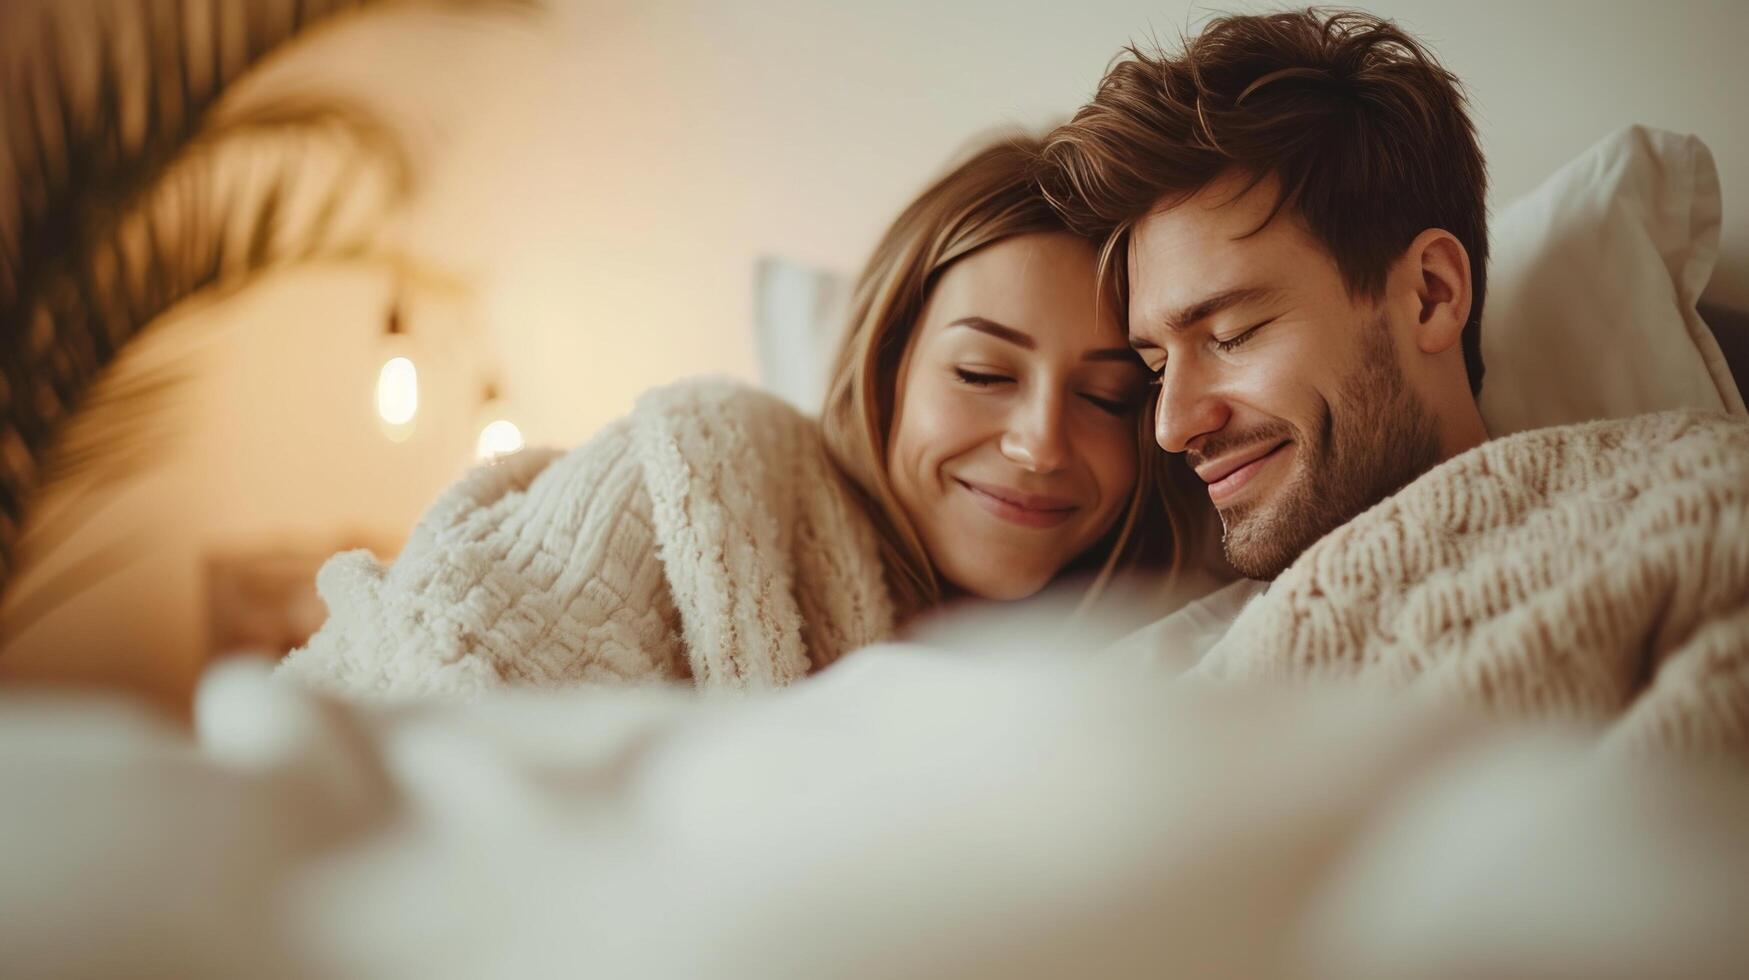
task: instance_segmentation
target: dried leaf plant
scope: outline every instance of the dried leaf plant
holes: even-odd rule
[[[60,568],[21,596],[8,594],[20,571],[41,562],[116,488],[156,460],[175,429],[165,419],[182,375],[176,362],[117,372],[117,361],[136,338],[191,301],[233,293],[268,272],[294,264],[379,258],[382,220],[413,193],[416,173],[399,132],[357,100],[306,91],[238,102],[238,87],[274,61],[366,8],[393,6],[391,0],[54,0],[32,4],[7,0],[0,31],[7,39],[0,70],[0,397],[0,644],[130,559],[124,546],[53,562]],[[425,8],[529,8],[534,4],[509,0],[402,0]],[[64,503],[25,532],[34,504],[52,496]]]

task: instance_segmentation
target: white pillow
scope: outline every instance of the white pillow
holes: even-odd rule
[[[1744,412],[1744,403],[1714,337],[1694,308],[1717,260],[1721,214],[1719,180],[1710,152],[1700,139],[1634,125],[1606,137],[1492,220],[1492,259],[1481,334],[1486,372],[1479,404],[1492,436],[1534,428],[1683,407]]]
[[[829,271],[768,255],[757,260],[755,290],[755,338],[761,386],[811,415],[822,410],[831,365],[846,324],[848,287],[845,279]]]
[[[1492,436],[1534,428],[1683,407],[1745,413],[1743,400],[1713,334],[1694,309],[1717,259],[1721,208],[1717,173],[1710,152],[1699,139],[1635,125],[1605,138],[1494,217],[1482,339],[1486,372],[1479,405]],[[763,384],[815,412],[843,324],[843,279],[830,272],[769,259],[760,262],[756,330]]]

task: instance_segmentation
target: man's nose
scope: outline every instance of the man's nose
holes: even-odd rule
[[[1158,445],[1167,452],[1183,453],[1199,438],[1223,428],[1230,416],[1230,410],[1192,366],[1178,366],[1169,362],[1164,369],[1155,412],[1155,438]]]
[[[1070,453],[1066,431],[1065,408],[1061,395],[1042,393],[1016,403],[1014,413],[1000,441],[1000,450],[1007,459],[1030,472],[1045,473],[1057,471],[1066,465]]]

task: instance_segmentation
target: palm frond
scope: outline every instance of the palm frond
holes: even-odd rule
[[[179,381],[173,369],[99,385],[129,342],[182,303],[236,290],[264,271],[294,263],[368,255],[382,218],[412,193],[416,174],[397,131],[363,106],[338,96],[309,93],[237,105],[224,98],[238,82],[293,45],[374,0],[136,0],[76,6],[49,3],[8,25],[37,39],[0,67],[6,90],[0,97],[0,173],[12,186],[0,188],[0,596],[18,568],[16,551],[31,501],[57,481],[123,479],[153,461],[175,430],[160,414]],[[425,7],[534,7],[521,0],[436,0]],[[79,426],[81,415],[102,415],[104,426]]]
[[[99,285],[71,297],[61,322],[80,315],[100,333],[119,335],[118,346],[147,324],[194,298],[209,302],[224,298],[266,270],[293,263],[354,258],[372,250],[375,225],[407,197],[413,186],[411,167],[399,144],[378,124],[343,105],[309,102],[279,107],[192,143],[154,189],[119,219],[97,253],[91,278]],[[42,486],[107,474],[111,478],[127,477],[157,459],[178,430],[164,415],[175,403],[170,396],[185,379],[181,366],[168,363],[139,378],[116,372],[87,387],[78,411],[65,420],[52,451],[41,459]],[[111,305],[101,309],[85,302],[86,295]],[[117,363],[112,353],[103,366]]]

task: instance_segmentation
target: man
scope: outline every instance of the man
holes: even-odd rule
[[[1218,19],[1176,59],[1132,53],[1109,72],[1093,102],[1049,140],[1053,200],[1080,229],[1110,241],[1110,256],[1126,272],[1131,341],[1159,379],[1156,437],[1161,448],[1183,456],[1205,483],[1224,524],[1226,554],[1235,569],[1252,579],[1273,579],[1313,542],[1435,465],[1487,438],[1474,398],[1483,377],[1479,339],[1486,261],[1485,169],[1458,85],[1412,38],[1387,22],[1355,14],[1289,14]]]
[[[1670,560],[1641,557],[1657,587],[1629,596],[1607,570],[1611,535],[1633,536],[1597,494],[1597,472],[1634,470],[1630,494],[1657,493],[1677,468],[1745,444],[1745,428],[1728,420],[1637,421],[1634,428],[1489,442],[1475,399],[1483,379],[1479,329],[1486,282],[1486,171],[1458,82],[1414,39],[1391,23],[1361,13],[1305,11],[1215,19],[1176,56],[1130,50],[1108,72],[1092,101],[1047,140],[1040,183],[1072,227],[1105,242],[1105,268],[1118,280],[1132,343],[1158,377],[1154,438],[1194,469],[1220,519],[1226,560],[1247,580],[1164,621],[1138,640],[1206,673],[1283,676],[1375,673],[1397,684],[1428,677],[1488,706],[1609,716],[1625,710],[1665,659],[1730,665],[1729,710],[1699,737],[1663,738],[1716,689],[1686,688],[1634,738],[1749,747],[1749,610],[1727,599],[1684,621],[1712,644],[1699,654],[1655,633],[1668,594],[1705,590],[1707,554],[1679,573]],[[1671,551],[1733,530],[1747,508],[1725,485]],[[1611,621],[1579,659],[1563,637],[1599,600],[1636,612]],[[1647,527],[1684,510],[1648,499]],[[1569,604],[1545,615],[1535,602],[1560,594]],[[1674,453],[1662,473],[1648,468],[1656,453]],[[1720,615],[1736,626],[1706,632]]]

